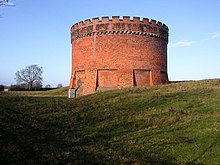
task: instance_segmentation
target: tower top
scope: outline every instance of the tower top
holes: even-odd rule
[[[163,39],[167,41],[168,43],[168,32],[169,30],[167,26],[163,23],[159,21],[152,19],[151,20],[147,18],[140,19],[140,17],[133,17],[133,19],[130,18],[130,16],[123,16],[123,19],[118,16],[112,16],[111,20],[109,17],[105,16],[100,19],[97,17],[98,18],[86,19],[85,21],[81,21],[75,24],[71,27],[71,35],[72,33],[71,41],[88,36],[90,36],[96,34],[102,35],[105,34],[115,33],[126,34],[135,34],[146,35]]]

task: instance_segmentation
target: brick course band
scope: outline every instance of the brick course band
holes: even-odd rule
[[[70,89],[75,89],[74,93],[78,96],[94,93],[98,91],[102,91],[125,88],[136,87],[141,87],[164,84],[168,83],[167,66],[167,55],[168,33],[169,29],[166,25],[158,21],[145,18],[141,20],[138,16],[131,19],[127,16],[123,16],[123,20],[118,16],[113,16],[111,20],[109,17],[102,17],[102,19],[96,18],[85,20],[73,25],[71,29],[72,57],[72,72],[70,82]]]
[[[90,36],[88,37],[95,35],[95,34],[98,35],[113,34],[124,34],[139,35],[150,36],[152,37],[159,38],[163,39],[168,42],[167,40],[169,39],[165,37],[157,34],[144,32],[132,31],[106,31],[104,32],[99,32],[87,33],[79,35],[74,36],[73,35],[72,40],[76,40],[80,38],[86,37]]]

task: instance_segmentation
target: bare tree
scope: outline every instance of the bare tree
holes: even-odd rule
[[[0,0],[0,6],[16,6],[10,1],[12,0]],[[0,13],[0,18],[2,18],[3,13]]]
[[[38,90],[42,88],[42,82],[36,81],[33,83],[33,88],[34,90]]]
[[[0,6],[14,6],[14,5],[11,1],[7,0],[0,0]]]
[[[28,89],[32,90],[33,88],[34,83],[37,83],[35,82],[42,84],[43,77],[42,79],[43,68],[42,67],[38,67],[38,65],[34,64],[36,65],[31,65],[26,67],[26,68],[16,72],[15,74],[16,76],[15,78],[18,84],[23,83],[25,83],[27,85]]]

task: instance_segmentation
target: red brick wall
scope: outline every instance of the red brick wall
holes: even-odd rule
[[[72,73],[70,83],[70,88],[74,88],[77,89],[77,96],[78,96],[105,90],[138,86],[148,86],[152,85],[165,84],[168,82],[167,69],[167,54],[168,32],[168,27],[162,23],[152,20],[150,21],[145,18],[141,21],[139,17],[134,17],[132,21],[129,16],[121,18],[114,16],[111,21],[108,17],[103,17],[102,20],[95,18],[91,21],[87,20],[74,25],[71,29],[72,55]],[[76,83],[80,80],[81,83]]]

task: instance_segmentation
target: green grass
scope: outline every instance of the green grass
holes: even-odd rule
[[[15,96],[26,96],[41,97],[68,97],[68,86],[66,87],[64,87],[51,90],[43,91],[11,91],[3,93],[1,93],[5,95],[3,96],[10,96],[8,97]]]
[[[144,88],[125,89],[108,92],[98,93],[81,97],[74,99],[67,99],[67,88],[52,91],[23,93],[21,92],[0,92],[0,128],[1,132],[0,137],[0,158],[1,164],[187,164],[191,165],[200,164],[220,164],[220,80],[204,80],[193,82],[182,82],[161,86],[156,86]]]

